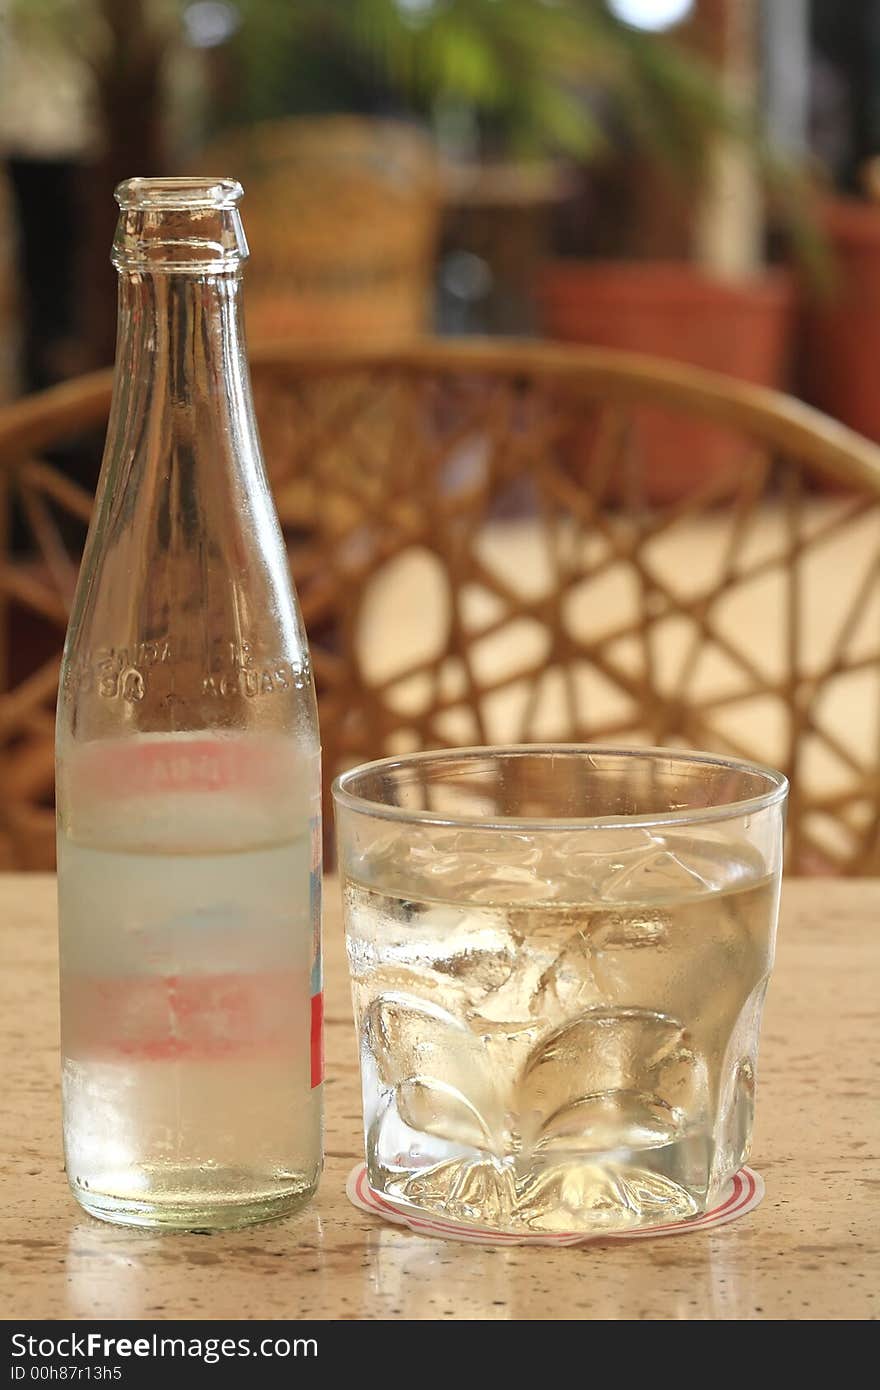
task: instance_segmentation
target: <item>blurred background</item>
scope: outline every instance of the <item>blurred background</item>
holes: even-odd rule
[[[880,438],[880,403],[871,368],[880,348],[880,98],[880,0],[525,0],[0,0],[0,400],[47,385],[113,360],[115,283],[107,256],[115,217],[112,186],[131,174],[202,172],[237,175],[246,186],[245,220],[253,252],[248,294],[251,338],[397,342],[425,333],[534,335],[653,352],[795,391],[873,438]]]
[[[59,662],[107,421],[115,330],[114,185],[132,175],[233,175],[244,184],[243,217],[252,252],[245,297],[257,408],[266,459],[304,610],[315,667],[328,773],[379,753],[446,744],[560,738],[684,744],[757,757],[792,776],[789,861],[801,872],[880,872],[880,248],[880,0],[211,0],[0,0],[0,863],[45,867],[53,856],[53,712]]]

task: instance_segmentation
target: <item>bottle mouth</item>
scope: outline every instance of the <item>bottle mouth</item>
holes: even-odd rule
[[[155,178],[134,177],[119,184],[115,191],[115,198],[123,212],[134,209],[151,210],[197,210],[235,208],[243,195],[242,184],[231,178],[207,178],[185,177]]]
[[[237,206],[244,190],[233,178],[176,177],[172,178],[137,178],[120,183],[114,194],[121,209],[110,259],[119,271],[203,275],[238,271],[249,254]]]

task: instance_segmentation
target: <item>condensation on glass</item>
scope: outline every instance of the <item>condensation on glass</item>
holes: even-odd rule
[[[761,1010],[774,956],[786,783],[781,775],[736,761],[664,750],[540,746],[424,753],[370,764],[343,775],[334,785],[350,970],[360,1043],[367,1169],[374,1189],[421,1212],[509,1233],[609,1233],[686,1221],[709,1209],[750,1152]]]
[[[237,207],[242,189],[233,180],[132,179],[116,190],[120,214],[112,255],[119,274],[119,323],[113,399],[102,470],[62,664],[57,727],[57,787],[64,1131],[67,1172],[75,1197],[92,1215],[129,1224],[212,1229],[276,1216],[300,1206],[316,1188],[321,1159],[320,760],[315,699],[306,643],[254,421],[241,315],[241,273],[248,252]]]

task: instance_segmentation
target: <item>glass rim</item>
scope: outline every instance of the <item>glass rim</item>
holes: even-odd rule
[[[578,743],[481,745],[418,751],[364,762],[336,776],[330,789],[335,806],[355,813],[405,824],[419,824],[488,831],[517,829],[532,832],[556,830],[647,829],[722,821],[756,813],[785,802],[789,789],[789,779],[781,772],[756,762],[702,751],[652,746],[634,747]],[[757,776],[769,784],[767,790],[752,797],[686,810],[598,816],[453,816],[425,810],[413,810],[380,802],[352,791],[346,784],[353,778],[387,769],[491,756],[522,757],[553,754],[598,756],[699,763]]]

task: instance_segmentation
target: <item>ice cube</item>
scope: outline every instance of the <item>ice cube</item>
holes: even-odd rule
[[[481,1021],[516,1024],[520,1026],[531,1025],[535,1018],[532,1001],[541,984],[541,978],[553,959],[552,950],[534,946],[517,932],[514,923],[516,919],[512,917],[510,921],[510,968],[505,978],[498,981],[495,988],[474,999],[472,1007],[474,1028],[481,1026]]]
[[[511,831],[506,833],[500,839],[497,835],[489,836],[483,831],[462,831],[456,832],[447,849],[463,862],[475,861],[522,867],[535,866],[541,861],[541,850],[532,837]]]
[[[507,936],[488,931],[477,931],[469,935],[458,931],[452,940],[445,943],[445,949],[432,951],[431,964],[434,970],[464,989],[471,1004],[482,998],[499,990],[510,977],[515,967],[517,953],[515,945]]]
[[[473,831],[450,831],[445,828],[431,828],[431,833],[414,826],[390,839],[385,836],[365,850],[355,870],[355,876],[394,895],[409,895],[416,898],[482,903],[546,900],[552,893],[552,884],[540,872],[543,859],[542,849],[529,837],[517,835],[491,836]]]
[[[468,899],[475,904],[501,904],[506,905],[549,902],[561,895],[559,882],[538,876],[534,869],[507,865],[490,865],[483,870],[478,880],[472,880],[468,892]]]
[[[600,896],[603,901],[638,902],[663,897],[675,898],[713,891],[716,885],[694,866],[690,865],[670,850],[655,846],[622,865],[616,872],[612,872],[603,882]]]
[[[605,911],[592,914],[589,923],[589,941],[594,951],[632,950],[662,946],[666,942],[670,927],[669,915],[656,910],[642,908],[625,912]]]
[[[590,939],[582,924],[568,935],[562,948],[542,971],[529,1002],[529,1012],[553,1025],[603,1003],[603,995],[596,976]]]
[[[548,841],[544,873],[559,882],[561,890],[559,895],[567,900],[584,902],[602,900],[607,882],[626,876],[629,869],[636,869],[646,856],[656,853],[656,843],[648,831],[596,830],[570,832]]]

